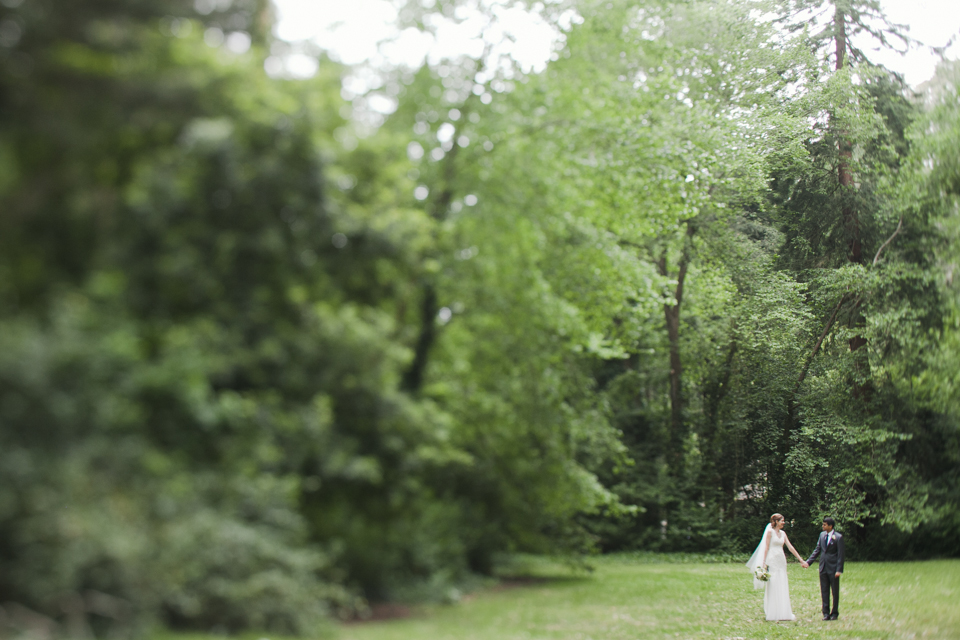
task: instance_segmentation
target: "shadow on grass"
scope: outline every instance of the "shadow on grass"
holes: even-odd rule
[[[487,588],[482,592],[499,592],[507,590],[542,586],[557,587],[569,585],[579,585],[584,583],[593,579],[593,577],[588,575],[572,575],[568,576],[515,576],[507,578],[502,578],[500,582],[494,586]]]
[[[549,581],[555,584],[559,581],[588,579],[595,571],[594,557],[572,556],[539,556],[523,554],[513,554],[499,557],[495,564],[493,576],[503,582],[518,581],[526,581],[530,583],[537,581]]]
[[[630,551],[616,552],[597,557],[600,563],[613,564],[741,564],[748,562],[749,554],[716,552],[707,553],[639,551]]]
[[[357,615],[342,621],[342,625],[357,625],[403,619],[417,617],[423,613],[421,605],[414,605],[391,602],[383,602],[379,603],[373,603],[364,611],[363,615]]]
[[[556,588],[581,585],[593,579],[594,567],[578,558],[532,556],[518,554],[498,558],[492,576],[474,583],[465,594],[449,601],[439,602],[424,601],[420,602],[373,602],[364,612],[341,622],[345,625],[351,626],[429,616],[432,609],[438,606],[470,602],[485,594],[542,587]]]

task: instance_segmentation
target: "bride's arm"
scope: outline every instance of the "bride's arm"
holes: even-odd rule
[[[798,560],[802,564],[806,563],[798,553],[790,542],[788,537],[784,531],[784,538],[785,544],[791,552]]]
[[[772,535],[772,531],[767,531],[765,535],[765,542],[763,546],[764,550],[763,554],[761,558],[760,564],[761,568],[766,566],[766,561],[765,561],[769,551],[769,547]]]

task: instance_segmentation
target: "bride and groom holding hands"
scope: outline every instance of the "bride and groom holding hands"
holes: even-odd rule
[[[834,530],[835,522],[830,516],[823,519],[822,531],[815,549],[806,561],[798,554],[783,530],[785,523],[783,515],[774,514],[766,527],[759,545],[747,565],[754,573],[754,585],[756,589],[765,588],[764,609],[767,621],[796,620],[792,611],[787,576],[787,566],[784,550],[785,546],[798,560],[805,569],[819,557],[819,573],[822,601],[823,620],[838,620],[839,581],[843,570],[845,552],[843,536]]]

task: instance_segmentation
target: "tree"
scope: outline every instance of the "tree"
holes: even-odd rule
[[[910,439],[933,426],[915,403],[915,394],[897,381],[918,371],[939,322],[939,301],[930,276],[936,234],[926,216],[909,215],[895,204],[910,143],[905,133],[916,114],[900,78],[869,63],[852,38],[864,32],[888,46],[892,37],[906,41],[898,25],[888,25],[875,3],[834,3],[819,6],[830,15],[825,28],[810,39],[810,46],[824,53],[831,65],[821,92],[813,86],[803,98],[814,118],[813,136],[808,139],[808,167],[785,167],[773,179],[774,202],[786,237],[782,263],[809,284],[811,306],[822,325],[810,333],[810,348],[789,401],[790,409],[780,448],[786,464],[777,493],[790,496],[796,507],[820,500],[817,509],[856,523],[893,522],[909,530],[926,517],[916,467],[904,464]],[[828,482],[809,482],[811,471],[818,468],[843,469]]]
[[[2,190],[3,226],[0,403],[3,478],[0,557],[3,597],[55,617],[67,606],[71,625],[111,625],[118,634],[154,620],[181,627],[263,628],[303,634],[315,629],[330,615],[363,610],[361,592],[415,569],[434,574],[463,562],[457,534],[439,541],[427,534],[439,523],[456,522],[456,506],[435,497],[437,470],[465,461],[445,440],[446,419],[431,404],[414,401],[397,389],[408,352],[395,336],[397,299],[419,254],[404,247],[419,236],[417,213],[394,205],[377,209],[391,167],[353,189],[349,173],[368,166],[361,147],[351,156],[334,144],[334,132],[342,127],[339,68],[327,62],[309,83],[267,78],[261,48],[239,55],[215,46],[215,24],[240,28],[255,17],[237,2],[237,15],[211,14],[208,21],[166,14],[166,5],[144,5],[144,12],[88,13],[86,4],[67,24],[53,11],[34,14],[26,3],[24,51],[37,52],[31,33],[46,34],[49,52],[26,77],[9,65],[2,70],[4,108],[15,115],[0,133],[7,179]],[[340,541],[357,533],[377,540],[379,556],[356,561]],[[338,519],[335,507],[349,503],[353,513]],[[361,569],[385,558],[372,577]]]

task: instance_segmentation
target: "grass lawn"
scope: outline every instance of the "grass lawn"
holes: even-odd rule
[[[594,574],[578,576],[541,565],[539,572],[553,575],[522,586],[493,588],[473,595],[456,605],[424,607],[407,619],[342,625],[336,634],[337,640],[530,640],[534,639],[605,640],[659,638],[761,639],[766,638],[927,638],[960,639],[960,560],[907,563],[848,563],[841,584],[840,621],[821,621],[819,585],[815,566],[805,570],[795,563],[789,565],[790,594],[797,621],[774,623],[763,620],[762,591],[753,591],[749,571],[740,564],[664,563],[656,557],[619,555],[596,559]]]

